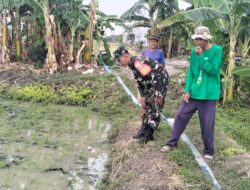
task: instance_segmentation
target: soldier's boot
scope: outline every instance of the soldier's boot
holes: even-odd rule
[[[154,140],[153,136],[154,130],[153,128],[147,127],[146,127],[145,131],[146,131],[145,135],[138,139],[138,143],[142,144],[146,144],[150,141]]]
[[[152,141],[154,140],[153,133],[149,135],[149,140]]]
[[[154,139],[153,135],[154,133],[154,129],[152,128],[151,127],[148,133],[148,137],[150,141],[153,141]]]
[[[143,127],[141,127],[139,131],[131,138],[135,139],[138,139],[143,136]]]
[[[138,139],[144,136],[145,134],[145,128],[146,127],[142,126],[137,133],[138,134],[136,134],[131,138],[135,139]]]

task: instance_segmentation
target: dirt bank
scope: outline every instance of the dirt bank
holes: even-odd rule
[[[136,133],[141,123],[138,121],[129,124],[125,126],[119,132],[115,142],[114,147],[113,157],[110,168],[111,173],[110,173],[108,181],[109,181],[107,189],[124,190],[163,190],[184,189],[184,185],[182,180],[175,174],[176,170],[176,166],[175,163],[167,159],[166,159],[165,155],[161,154],[158,149],[158,142],[151,142],[144,146],[140,145],[132,140],[131,136]]]

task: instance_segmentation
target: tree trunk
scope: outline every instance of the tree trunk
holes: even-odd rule
[[[168,41],[168,47],[167,58],[170,59],[171,55],[171,48],[173,40],[173,33],[172,26],[170,26],[170,33]]]
[[[77,65],[80,65],[80,56],[83,50],[86,45],[86,41],[85,43],[83,40],[81,48],[79,49],[77,54],[76,61]]]
[[[225,87],[223,87],[223,105],[227,100],[227,88]]]
[[[235,51],[237,35],[236,33],[231,33],[230,36],[230,44],[229,57],[229,61],[227,71],[228,78],[229,80],[229,84],[227,97],[227,101],[232,101],[233,99],[234,83],[233,69],[235,68]]]
[[[27,24],[27,41],[26,39],[27,42],[26,47],[29,48],[31,46],[32,42],[32,38],[31,38],[33,31],[33,27],[32,22],[28,21]]]
[[[11,33],[8,40],[10,40],[11,44],[11,49],[10,47],[11,51],[12,51],[16,49],[16,39],[15,41],[16,37],[16,33],[15,35],[16,31],[16,27],[15,29],[16,25],[15,14],[16,14],[14,10],[15,9],[10,9],[9,11],[9,15],[10,21],[12,28]]]
[[[181,46],[179,38],[177,40],[177,56],[181,55],[182,54],[181,50]]]
[[[72,29],[71,33],[71,37],[70,50],[69,55],[70,61],[71,63],[74,59],[73,52],[74,54],[74,46],[75,32],[77,30],[73,29]]]
[[[7,19],[7,15],[6,10],[3,10],[2,28],[2,63],[6,63],[10,61],[9,59],[8,48],[7,49],[8,43],[8,34]]]
[[[55,40],[53,34],[52,24],[53,24],[51,20],[50,21],[49,7],[48,0],[47,1],[45,4],[44,9],[45,26],[46,30],[46,35],[45,39],[48,52],[47,53],[46,63],[45,65],[46,69],[49,69],[50,73],[51,73],[55,72],[58,68],[57,60],[56,59],[54,47],[55,43]]]
[[[57,25],[58,29],[58,49],[59,47],[60,54],[64,54],[64,49],[65,45],[62,34],[60,26],[60,24]]]
[[[150,35],[152,35],[156,34],[157,30],[156,32],[156,26],[154,20],[154,15],[150,15]]]
[[[15,36],[16,52],[16,60],[18,61],[22,59],[22,50],[21,35],[21,30],[20,32],[21,27],[20,20],[19,10],[18,7],[16,13],[15,28],[15,32],[16,32]]]
[[[86,35],[86,39],[88,42],[88,43],[84,49],[84,59],[85,63],[90,63],[91,61],[92,52],[93,46],[93,41],[92,37],[93,33],[93,24],[91,20],[90,19],[89,26],[87,28]]]
[[[91,9],[89,13],[89,17],[90,21],[89,20],[89,25],[86,31],[86,40],[88,40],[88,44],[85,48],[84,55],[84,60],[86,63],[90,63],[91,61],[92,54],[93,48],[93,30],[95,25],[96,19],[96,7],[97,3],[96,0],[91,0],[91,6],[90,10]]]

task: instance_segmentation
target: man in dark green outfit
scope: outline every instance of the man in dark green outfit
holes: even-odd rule
[[[143,108],[142,125],[140,129],[137,134],[133,136],[134,139],[138,139],[138,143],[146,143],[151,140],[153,140],[153,136],[154,130],[158,127],[160,120],[160,114],[163,108],[164,104],[164,100],[166,96],[167,90],[167,86],[169,82],[169,77],[167,71],[157,63],[158,62],[148,58],[136,57],[130,55],[127,49],[122,46],[121,45],[114,53],[115,58],[119,61],[120,65],[125,67],[127,66],[131,69],[138,84],[139,91],[142,97],[140,102]]]
[[[171,151],[175,147],[177,147],[178,140],[185,129],[189,121],[195,112],[198,111],[201,129],[202,137],[204,145],[204,159],[213,159],[214,149],[214,132],[215,118],[216,102],[220,97],[220,68],[222,61],[222,49],[220,46],[211,44],[209,41],[212,37],[209,33],[209,28],[201,26],[196,29],[195,33],[192,37],[197,45],[197,47],[193,48],[191,54],[190,66],[188,72],[186,82],[185,92],[182,103],[180,105],[175,117],[174,128],[173,126],[172,134],[165,146],[161,148],[161,152],[167,152]]]

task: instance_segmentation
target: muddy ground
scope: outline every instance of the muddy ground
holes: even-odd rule
[[[0,99],[0,190],[16,189],[35,190],[77,190],[96,189],[98,184],[107,171],[105,167],[110,151],[110,146],[108,142],[108,132],[111,128],[110,123],[83,108],[70,106],[48,105],[5,100]]]

